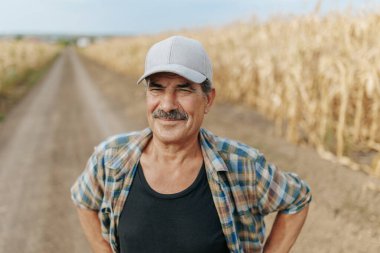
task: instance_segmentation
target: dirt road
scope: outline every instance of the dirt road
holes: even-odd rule
[[[140,129],[146,127],[143,88],[136,86],[134,78],[127,78],[113,73],[79,56],[70,48],[59,57],[49,72],[24,100],[16,106],[0,127],[0,253],[61,253],[90,252],[80,229],[73,206],[70,199],[69,188],[81,171],[94,146],[107,136],[115,133]],[[240,140],[258,148],[266,154],[267,159],[285,170],[290,170],[299,174],[309,182],[312,188],[314,198],[308,220],[293,252],[298,253],[380,252],[380,192],[371,189],[380,184],[378,180],[372,179],[359,172],[354,172],[340,166],[321,160],[313,150],[305,147],[296,147],[273,135],[273,129],[268,122],[248,108],[218,103],[206,119],[205,126],[217,134]]]

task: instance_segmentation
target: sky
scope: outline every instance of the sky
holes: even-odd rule
[[[297,15],[311,13],[314,9],[318,0],[0,0],[0,35],[11,34],[75,34],[98,35],[132,35],[156,33],[164,31],[172,31],[210,26],[218,26],[241,20],[246,20],[253,17],[263,20],[276,14],[289,15]],[[350,8],[355,11],[367,8],[379,10],[380,0],[321,0],[321,12],[325,13],[331,10],[343,10]]]

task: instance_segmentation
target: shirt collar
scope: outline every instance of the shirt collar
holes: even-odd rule
[[[215,141],[215,135],[210,132],[207,130],[202,128],[200,132],[200,134],[201,146],[204,158],[209,160],[215,170],[219,172],[220,171],[228,171],[227,167],[224,161],[218,152],[219,149]]]
[[[150,128],[146,128],[138,134],[136,138],[135,138],[126,145],[121,148],[117,153],[112,156],[113,158],[106,163],[107,167],[114,169],[127,168],[131,168],[137,163],[141,156],[143,150],[151,138],[152,136],[152,132]]]
[[[117,151],[116,155],[106,163],[107,167],[115,169],[126,168],[131,168],[137,163],[141,156],[142,152],[149,141],[152,137],[152,131],[149,127],[141,131],[137,137]],[[227,167],[224,161],[217,151],[218,149],[215,142],[214,135],[206,129],[200,128],[200,143],[206,167],[209,168],[214,178],[217,179],[217,176],[215,172],[228,171]]]

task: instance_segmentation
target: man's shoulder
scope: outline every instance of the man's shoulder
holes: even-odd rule
[[[201,129],[203,133],[208,140],[212,146],[213,150],[224,156],[231,157],[236,157],[242,159],[254,159],[254,160],[263,156],[259,150],[244,143],[240,141],[224,137],[219,136],[205,129]]]
[[[133,143],[144,136],[147,135],[150,130],[149,129],[145,129],[140,131],[135,131],[117,134],[108,137],[101,142],[95,147],[95,151],[100,152],[102,152],[109,149],[119,149]]]

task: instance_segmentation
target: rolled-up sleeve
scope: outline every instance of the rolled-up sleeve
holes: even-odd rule
[[[278,169],[273,165],[267,163],[264,156],[260,156],[255,162],[256,186],[256,191],[259,210],[261,214],[265,215],[272,212],[279,212],[287,214],[293,214],[298,212],[308,205],[312,198],[310,188],[306,182],[299,178],[298,174],[284,172]]]
[[[75,205],[82,208],[94,210],[99,210],[103,198],[104,186],[104,182],[103,177],[104,171],[100,162],[99,154],[95,151],[89,159],[83,172],[78,178],[74,184],[71,189],[71,197]]]

